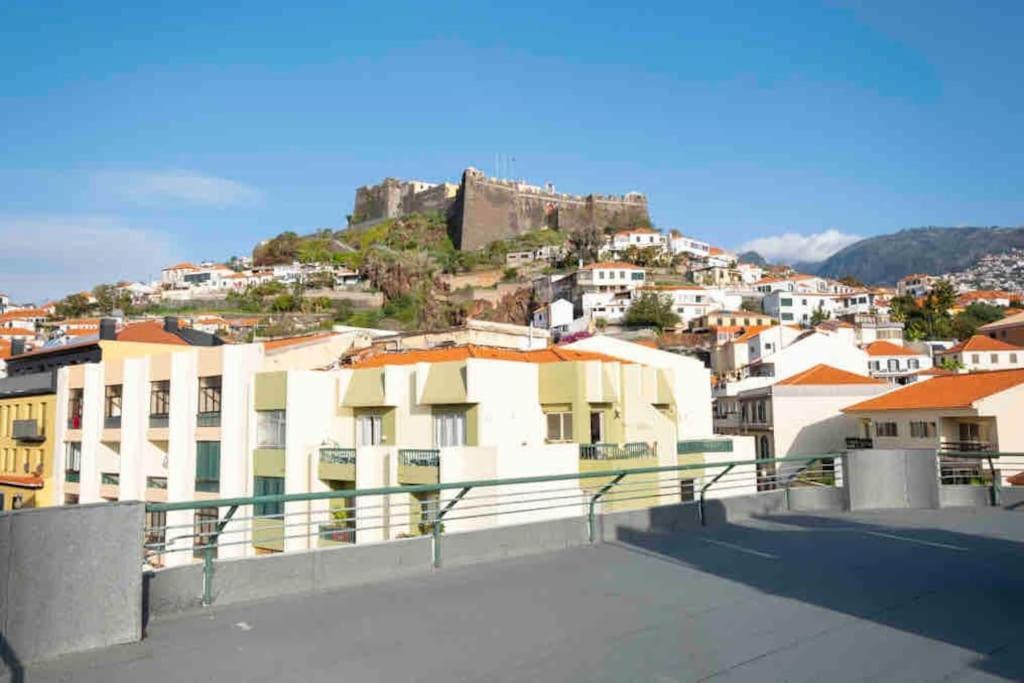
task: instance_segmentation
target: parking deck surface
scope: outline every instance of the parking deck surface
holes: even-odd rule
[[[494,563],[440,571],[422,578],[222,608],[154,621],[144,642],[70,657],[28,669],[24,681],[126,682],[163,681],[683,681],[1024,680],[1024,513],[991,509],[948,509],[845,514],[782,514],[681,534],[624,533],[616,542]]]

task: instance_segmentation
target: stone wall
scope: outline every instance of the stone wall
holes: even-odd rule
[[[627,228],[649,220],[646,197],[636,192],[622,196],[587,195],[582,196],[557,193],[552,186],[541,187],[515,181],[493,179],[474,168],[464,170],[460,186],[448,183],[434,184],[388,178],[377,185],[357,188],[350,226],[360,226],[413,213],[443,212],[448,222],[449,233],[456,247],[465,250],[480,249],[495,241],[543,228],[571,231],[582,227]]]

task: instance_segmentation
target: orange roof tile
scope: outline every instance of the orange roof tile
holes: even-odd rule
[[[322,341],[329,337],[334,336],[331,332],[316,333],[296,336],[269,340],[262,343],[266,352],[314,341]]]
[[[48,316],[48,312],[42,309],[25,309],[10,311],[0,315],[0,321],[25,319],[34,318],[44,318]]]
[[[924,355],[902,346],[884,340],[880,340],[871,343],[864,348],[869,356],[911,356]]]
[[[656,234],[661,231],[646,227],[637,227],[633,228],[619,231],[615,233],[616,236],[620,235],[639,234]]]
[[[1020,347],[983,335],[975,335],[942,352],[943,355],[965,352],[1011,351],[1024,351],[1024,348]]]
[[[642,268],[629,263],[621,262],[606,261],[589,264],[584,266],[580,270],[607,269],[645,270]]]
[[[174,265],[163,268],[164,271],[171,270],[199,270],[196,266],[188,262],[183,262]]]
[[[388,365],[409,365],[422,362],[429,363],[447,362],[465,360],[469,358],[518,362],[541,363],[596,360],[608,362],[628,362],[605,354],[576,350],[554,346],[539,350],[523,351],[497,347],[470,345],[442,348],[413,350],[401,352],[381,354],[354,362],[352,367],[357,368],[380,367]]]
[[[34,337],[36,333],[34,330],[23,328],[10,327],[12,328],[0,328],[0,336],[8,337],[21,336],[27,336]]]
[[[948,368],[936,367],[931,368],[917,371],[918,372],[912,373],[919,376],[948,376],[957,374],[957,372]]]
[[[44,481],[42,477],[36,476],[27,476],[7,474],[2,474],[0,477],[0,484],[10,485],[18,487],[38,489],[44,487]]]
[[[772,328],[773,326],[767,325],[769,326],[751,326],[745,329],[745,331],[733,341],[738,342],[745,342],[755,337],[764,331]]]
[[[0,339],[0,359],[6,359],[10,357],[11,351],[11,344],[10,340]]]
[[[778,382],[777,385],[796,386],[843,385],[860,385],[887,384],[884,381],[874,378],[854,373],[823,364],[818,364],[802,372]]]
[[[153,321],[128,324],[117,333],[116,341],[164,344],[173,345],[188,345],[188,342],[177,335],[165,330],[162,322]]]
[[[721,255],[725,253],[723,249],[713,246],[709,246],[709,255]]]
[[[937,409],[957,409],[970,408],[975,401],[996,394],[1024,383],[1024,369],[1007,370],[939,376],[925,382],[914,383],[896,391],[847,407],[843,412],[864,412],[898,410]]]

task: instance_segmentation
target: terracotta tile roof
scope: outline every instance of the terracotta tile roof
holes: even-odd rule
[[[874,378],[854,373],[823,364],[818,364],[802,372],[778,382],[777,385],[792,386],[848,385],[872,385],[887,384],[884,381]]]
[[[939,376],[925,382],[914,383],[896,391],[847,407],[843,412],[864,412],[898,410],[935,409],[956,409],[971,408],[975,401],[1001,392],[1024,383],[1024,369],[1007,370]]]
[[[911,356],[924,355],[902,346],[883,340],[879,340],[869,344],[864,349],[869,356]]]
[[[523,351],[497,347],[470,345],[442,348],[414,350],[376,355],[354,362],[352,368],[380,367],[390,365],[409,365],[422,362],[433,363],[465,360],[469,358],[518,362],[541,363],[596,360],[608,362],[629,363],[620,359],[600,353],[581,351],[555,346],[533,351]]]
[[[764,331],[772,328],[773,326],[767,325],[769,326],[753,326],[747,327],[741,335],[734,340],[736,342],[745,342],[757,336]]]
[[[36,476],[28,476],[5,474],[0,475],[0,484],[10,485],[18,487],[38,489],[44,487],[44,481],[42,477]]]
[[[175,265],[166,267],[162,269],[163,271],[172,270],[199,270],[195,265],[188,262],[183,262]]]
[[[581,270],[608,269],[644,270],[643,268],[624,262],[605,261],[586,265],[581,268]]]
[[[23,336],[34,337],[36,333],[34,330],[23,328],[10,327],[12,328],[0,328],[0,337],[6,337]]]
[[[931,368],[917,371],[918,372],[912,373],[919,376],[948,376],[957,374],[957,372],[948,368],[936,367]]]
[[[645,227],[637,227],[629,229],[620,231],[615,233],[616,236],[634,234],[660,234],[660,231],[651,228]]]
[[[1024,472],[1021,472],[1012,476],[1007,479],[1008,483],[1014,486],[1024,486]]]
[[[1020,347],[983,335],[975,335],[942,352],[942,355],[953,354],[963,352],[1017,351],[1024,351],[1024,347]]]
[[[176,345],[189,345],[186,341],[176,334],[166,331],[162,322],[153,321],[128,324],[118,332],[116,340],[122,342],[134,342]]]
[[[322,332],[320,333],[308,334],[265,341],[263,344],[265,351],[272,351],[307,343],[323,341],[335,335],[330,332]]]
[[[75,337],[83,336],[98,335],[99,331],[99,325],[94,326],[87,326],[71,328],[64,331],[64,335]]]
[[[710,246],[709,251],[709,255],[715,256],[716,255],[722,255],[726,252],[722,249],[714,246]]]
[[[44,318],[48,316],[48,312],[46,310],[33,308],[34,309],[25,309],[10,311],[0,315],[0,322],[8,320],[17,320],[33,318]]]
[[[11,342],[8,340],[0,339],[0,359],[6,359],[10,357],[11,349]]]
[[[989,330],[1009,326],[1024,325],[1024,311],[1011,315],[1009,315],[1000,320],[995,321],[984,325],[978,328],[980,330]]]
[[[964,293],[957,297],[956,302],[959,305],[965,305],[977,301],[986,301],[996,299],[1003,299],[1012,300],[1016,298],[1020,298],[1020,296],[1007,291],[985,290],[977,290]]]

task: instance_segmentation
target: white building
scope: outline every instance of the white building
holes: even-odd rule
[[[1020,347],[983,335],[976,335],[943,351],[935,354],[936,364],[941,365],[943,361],[949,361],[960,364],[963,368],[970,371],[985,370],[995,370],[1024,367],[1024,347]]]
[[[538,308],[533,315],[533,324],[537,327],[559,332],[567,332],[573,326],[574,316],[574,308],[573,303],[565,299],[558,299]]]
[[[811,324],[816,312],[824,318],[832,317],[837,311],[835,295],[776,289],[765,295],[763,301],[763,309],[766,314],[777,318],[783,323],[796,323],[807,326]]]
[[[613,234],[606,245],[606,249],[617,256],[631,247],[640,248],[654,248],[660,251],[665,251],[667,242],[666,236],[658,230],[644,227],[640,227],[631,229],[619,231]]]
[[[865,349],[869,357],[869,374],[873,377],[885,380],[892,384],[906,384],[918,379],[917,373],[922,370],[929,370],[932,366],[931,356],[927,353],[915,351],[909,348],[887,341],[876,341],[867,345]]]
[[[706,258],[710,255],[711,245],[708,243],[682,234],[674,230],[670,232],[668,241],[670,250],[673,255],[686,254],[696,257],[702,258]]]
[[[901,296],[911,296],[915,298],[925,296],[932,288],[934,283],[940,278],[925,274],[912,274],[902,278],[897,281],[897,293]]]

